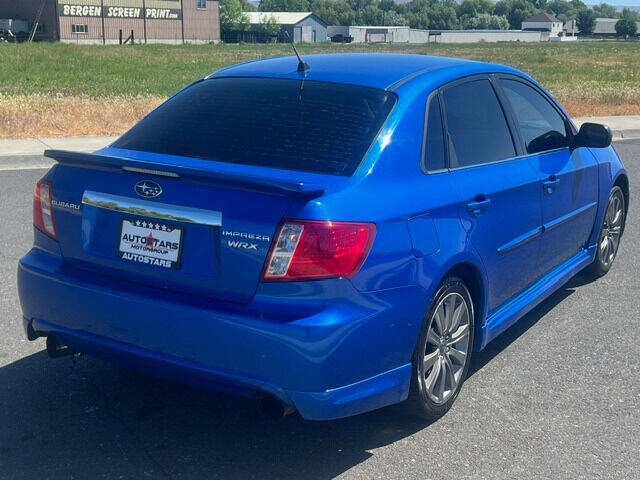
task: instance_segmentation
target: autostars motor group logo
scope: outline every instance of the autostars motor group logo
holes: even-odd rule
[[[145,236],[133,233],[123,232],[122,241],[130,244],[130,249],[142,252],[151,252],[163,255],[169,254],[171,250],[179,250],[179,242],[175,242],[170,240],[158,238],[153,235],[153,231],[149,231],[149,233]],[[139,221],[134,221],[134,225],[143,228],[149,228],[170,233],[173,231],[173,228],[151,222]]]
[[[181,246],[182,228],[174,227],[151,221],[128,219],[124,219],[120,241],[119,253],[121,258],[151,265],[173,268],[178,268]]]

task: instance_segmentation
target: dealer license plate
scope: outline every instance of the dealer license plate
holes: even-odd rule
[[[148,220],[137,220],[124,218],[122,222],[118,253],[120,258],[138,263],[167,268],[179,268],[182,246],[182,228]]]

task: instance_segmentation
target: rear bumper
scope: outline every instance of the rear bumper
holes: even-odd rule
[[[79,350],[143,372],[212,389],[244,394],[267,393],[296,408],[307,419],[332,419],[360,413],[401,401],[407,396],[410,377],[410,358],[427,300],[422,288],[410,287],[363,294],[354,291],[349,282],[341,282],[345,287],[321,310],[277,320],[267,311],[269,302],[260,303],[260,297],[268,298],[269,291],[258,292],[255,302],[265,309],[259,314],[255,307],[235,305],[165,292],[70,268],[64,265],[59,256],[35,248],[20,261],[18,275],[19,292],[26,328],[31,328],[40,335],[52,335]],[[301,311],[298,297],[291,311]]]

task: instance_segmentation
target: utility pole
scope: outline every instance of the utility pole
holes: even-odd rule
[[[103,45],[107,44],[106,43],[105,22],[104,1],[105,0],[101,0],[101,5],[100,12],[101,16],[102,32]]]
[[[146,4],[146,0],[142,0],[143,9],[143,21],[144,41],[146,45],[147,43],[147,17]]]
[[[180,12],[181,18],[181,28],[182,42],[184,45],[185,41],[184,24],[184,15],[183,0],[180,0],[180,6],[181,14]]]

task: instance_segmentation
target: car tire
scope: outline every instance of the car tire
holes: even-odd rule
[[[622,189],[618,186],[614,186],[609,195],[604,217],[598,236],[598,241],[594,261],[584,270],[584,274],[592,279],[596,279],[606,274],[610,269],[617,255],[621,238],[624,231],[627,213],[625,199]]]
[[[406,413],[431,421],[442,416],[451,408],[461,389],[467,374],[473,349],[475,317],[473,301],[466,285],[459,277],[448,277],[440,285],[434,295],[423,321],[420,333],[412,359],[412,372],[409,396],[404,404]]]

